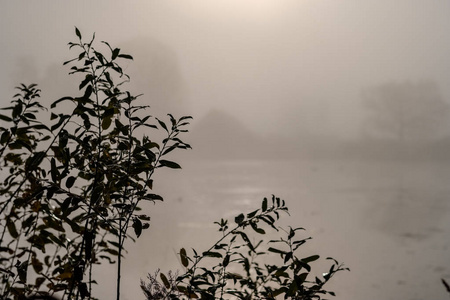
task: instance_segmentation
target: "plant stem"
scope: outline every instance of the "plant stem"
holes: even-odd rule
[[[119,220],[119,238],[118,242],[120,246],[119,245],[118,254],[118,261],[117,274],[116,299],[119,300],[120,300],[120,296],[121,276],[121,264],[122,246],[122,230],[120,229],[122,224],[122,220],[120,215]]]

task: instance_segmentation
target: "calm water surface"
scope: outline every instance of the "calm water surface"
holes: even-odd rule
[[[181,247],[204,250],[219,236],[213,223],[221,218],[232,218],[240,212],[246,212],[259,208],[262,198],[274,194],[286,200],[292,215],[283,221],[291,226],[307,228],[306,234],[314,238],[301,250],[306,254],[319,254],[323,257],[332,256],[352,269],[337,275],[329,286],[337,295],[336,300],[377,299],[448,299],[440,279],[450,277],[450,164],[439,162],[417,162],[411,163],[389,162],[272,160],[230,160],[226,161],[196,161],[184,162],[182,171],[162,170],[155,179],[154,190],[164,196],[165,202],[147,206],[152,218],[151,228],[145,232],[135,245],[130,244],[123,279],[123,299],[143,299],[139,286],[139,280],[159,268],[163,271],[181,269],[177,254]],[[103,300],[114,291],[99,290]],[[318,271],[326,271],[326,266],[318,263]],[[105,281],[114,280],[104,275]],[[113,274],[114,270],[101,270]]]

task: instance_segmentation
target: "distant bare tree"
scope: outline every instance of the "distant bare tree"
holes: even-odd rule
[[[363,92],[364,105],[370,113],[365,128],[366,134],[372,137],[391,139],[396,139],[400,142],[425,140],[435,138],[445,129],[445,123],[449,117],[450,110],[449,104],[444,101],[440,93],[437,85],[431,81],[421,81],[417,82],[388,83],[368,89]]]

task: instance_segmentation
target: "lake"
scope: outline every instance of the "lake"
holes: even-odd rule
[[[128,243],[128,255],[124,263],[123,286],[123,299],[144,299],[139,287],[139,280],[159,268],[163,271],[182,269],[177,253],[181,247],[203,251],[219,237],[214,221],[235,216],[241,212],[248,212],[260,207],[261,200],[273,194],[286,200],[291,216],[283,219],[283,224],[306,228],[305,236],[313,236],[312,240],[298,250],[308,254],[319,254],[323,258],[331,256],[344,263],[352,271],[338,273],[327,288],[337,293],[336,300],[423,299],[449,299],[440,278],[450,278],[450,163],[446,162],[350,161],[260,160],[183,160],[183,170],[163,170],[155,176],[154,191],[164,196],[165,202],[145,206],[152,218],[150,229],[144,232],[135,245]],[[112,298],[115,291],[107,289],[112,282],[106,282],[97,288],[102,299]],[[327,272],[326,265],[320,263],[312,267]],[[101,272],[115,272],[111,268],[102,268]],[[105,281],[115,280],[102,275]]]

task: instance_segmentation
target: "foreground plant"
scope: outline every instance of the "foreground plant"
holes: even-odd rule
[[[45,122],[45,109],[38,101],[40,91],[36,85],[21,85],[10,106],[2,109],[9,113],[0,114],[4,126],[0,128],[0,155],[2,162],[0,189],[0,299],[21,299],[42,289],[51,294],[58,293],[64,299],[92,299],[92,284],[97,283],[92,276],[93,267],[104,262],[117,263],[116,299],[120,298],[121,259],[123,255],[125,241],[131,237],[128,229],[132,228],[137,238],[149,225],[150,217],[138,209],[141,201],[163,201],[162,197],[151,192],[154,172],[160,168],[180,168],[179,164],[164,158],[175,149],[186,149],[191,147],[178,138],[191,118],[187,116],[177,119],[170,114],[168,122],[149,116],[147,106],[137,104],[137,97],[121,88],[129,79],[120,66],[118,61],[133,59],[130,55],[124,54],[117,48],[113,48],[106,42],[101,42],[108,53],[101,53],[94,44],[94,37],[87,43],[82,41],[81,32],[76,28],[77,42],[68,44],[79,52],[75,58],[64,63],[72,65],[70,74],[82,74],[82,80],[79,85],[81,95],[76,97],[64,97],[54,102],[50,108],[50,122]],[[149,131],[162,129],[166,136],[156,143],[150,136]]]
[[[149,274],[147,282],[142,281],[141,285],[147,300],[162,299],[226,299],[230,298],[245,299],[274,299],[281,297],[285,299],[320,299],[324,295],[334,295],[334,292],[325,290],[324,286],[338,271],[349,270],[333,258],[326,258],[331,261],[331,266],[328,271],[320,276],[315,276],[312,270],[311,263],[319,259],[319,255],[303,257],[298,256],[298,250],[310,237],[298,238],[298,232],[304,228],[292,228],[284,229],[276,227],[276,223],[282,213],[289,213],[284,201],[273,196],[271,200],[264,198],[261,208],[247,214],[241,214],[236,217],[233,224],[227,220],[223,219],[219,222],[215,222],[223,236],[207,250],[202,253],[192,249],[193,254],[189,256],[184,248],[179,251],[180,259],[185,270],[184,274],[180,275],[157,273],[153,275]],[[262,227],[267,227],[281,233],[280,237],[274,240],[253,242],[248,233],[248,229],[260,235],[265,235],[267,230]],[[278,257],[278,263],[269,263]]]

